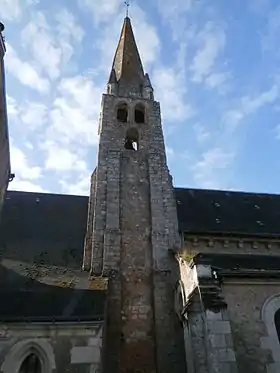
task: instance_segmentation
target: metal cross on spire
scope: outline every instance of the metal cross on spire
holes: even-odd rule
[[[130,16],[129,15],[129,13],[130,1],[128,0],[124,2],[124,3],[126,7],[126,17]]]

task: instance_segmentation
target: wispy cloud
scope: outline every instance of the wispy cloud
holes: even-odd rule
[[[186,89],[183,84],[181,86],[182,77],[171,68],[159,68],[155,70],[153,76],[153,82],[156,90],[157,96],[162,105],[163,118],[169,121],[181,121],[185,120],[189,118],[194,114],[194,110],[190,104],[186,103]]]
[[[23,106],[21,106],[21,119],[24,124],[27,124],[32,131],[38,129],[38,128],[42,129],[42,126],[46,123],[47,119],[47,115],[48,109],[46,105],[42,103],[38,102],[32,102],[28,101],[30,102],[25,102]]]
[[[31,88],[43,93],[47,92],[50,88],[50,84],[47,78],[41,76],[34,65],[28,62],[21,59],[15,49],[11,45],[7,44],[6,67],[7,71],[20,81],[24,85],[28,86]]]
[[[232,174],[237,164],[240,169],[247,163],[238,158],[252,155],[247,153],[242,139],[246,130],[250,139],[250,124],[254,119],[254,140],[263,129],[261,118],[265,113],[268,132],[277,136],[279,119],[274,109],[279,97],[279,83],[276,78],[279,73],[279,51],[277,40],[280,28],[279,7],[265,0],[248,1],[242,7],[242,15],[237,26],[233,15],[241,13],[235,2],[230,2],[226,8],[218,2],[204,2],[189,0],[174,0],[158,1],[153,4],[147,0],[133,0],[130,12],[136,39],[145,69],[150,75],[156,99],[160,101],[165,133],[167,138],[167,153],[172,173],[180,179],[180,183],[202,187],[230,187],[238,177]],[[117,0],[92,1],[86,0],[77,0],[73,2],[49,2],[9,0],[0,0],[3,20],[6,24],[7,52],[6,63],[10,132],[13,138],[12,168],[16,170],[17,176],[10,187],[34,190],[46,190],[75,194],[88,194],[89,178],[94,167],[98,140],[97,130],[100,111],[101,95],[105,89],[125,12],[123,4]],[[176,161],[187,153],[188,157],[182,162]],[[268,152],[273,148],[267,143]],[[246,46],[243,40],[246,30]]]
[[[50,124],[47,130],[47,138],[53,140],[55,139],[69,146],[74,143],[81,145],[97,144],[97,133],[102,89],[99,87],[95,87],[93,83],[90,79],[81,76],[77,76],[72,78],[66,78],[61,81],[57,88],[57,95],[53,103],[50,113]]]
[[[25,0],[24,2],[20,0],[0,0],[1,15],[2,19],[9,21],[18,21],[22,17],[24,10],[25,10],[31,5],[36,5],[38,2],[38,0]]]
[[[191,165],[191,169],[193,173],[193,177],[195,182],[199,187],[206,188],[212,188],[217,189],[221,188],[227,183],[223,180],[225,176],[225,172],[229,169],[235,157],[235,153],[230,151],[225,150],[222,148],[217,147],[208,150],[202,154],[202,155],[195,163]]]
[[[192,66],[191,64],[190,69],[193,74],[193,80],[196,82],[201,83],[204,79],[210,75],[215,65],[216,61],[220,55],[223,51],[226,43],[226,36],[224,30],[218,27],[211,22],[208,22],[205,26],[203,30],[197,35],[197,40],[199,47],[193,59]],[[211,83],[211,77],[210,80]]]
[[[16,173],[17,181],[26,181],[37,180],[41,178],[42,176],[42,170],[39,166],[32,164],[33,162],[27,158],[26,154],[19,148],[14,145],[14,141],[11,141],[11,162],[13,165],[13,171]]]
[[[90,11],[93,19],[96,24],[112,21],[113,16],[120,12],[119,11],[119,10],[122,5],[118,0],[103,0],[102,2],[98,2],[89,0],[78,0],[78,3],[83,11],[84,10],[86,9]]]

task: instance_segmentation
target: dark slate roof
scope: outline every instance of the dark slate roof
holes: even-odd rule
[[[0,227],[0,249],[6,258],[17,260],[20,256],[23,262],[41,263],[70,268],[80,268],[82,263],[83,247],[86,228],[88,197],[84,196],[77,196],[37,193],[8,191],[3,210],[2,223]],[[257,236],[271,236],[280,237],[280,195],[258,194],[238,192],[175,188],[179,225],[179,229],[190,234],[221,234]]]
[[[88,321],[103,322],[106,304],[106,287],[88,278],[88,274],[81,270],[83,247],[87,215],[87,208],[88,198],[86,197],[17,192],[8,191],[4,205],[0,233],[0,297],[1,301],[0,314],[0,321],[11,322],[34,321],[46,322],[61,321]]]
[[[81,268],[83,247],[87,216],[87,210],[88,198],[77,196],[9,191],[8,190],[2,214],[2,221],[0,229],[0,248],[5,257],[16,260],[20,257],[24,262],[33,262],[63,266],[70,268]]]
[[[197,234],[222,234],[258,236],[280,236],[280,195],[261,194],[227,191],[192,189],[176,188],[175,191],[180,231]]]

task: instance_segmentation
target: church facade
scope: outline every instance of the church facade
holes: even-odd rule
[[[134,37],[130,19],[126,16],[122,29],[105,93],[102,98],[97,165],[91,176],[90,197],[85,197],[8,191],[6,195],[0,228],[0,297],[0,373],[6,373],[137,373],[271,373],[280,371],[280,196],[264,194],[174,188],[167,164],[159,103],[155,99],[151,79],[144,71]]]

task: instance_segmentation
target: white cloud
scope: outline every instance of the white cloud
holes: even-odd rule
[[[70,60],[74,53],[74,43],[81,42],[84,36],[84,31],[70,11],[66,9],[63,9],[54,16],[57,23],[55,27],[51,26],[48,22],[45,15],[41,12],[33,13],[31,21],[25,26],[21,33],[22,44],[29,50],[31,50],[32,55],[38,66],[45,71],[51,79],[56,79],[62,74],[62,69]]]
[[[205,85],[209,87],[210,88],[218,88],[224,85],[230,77],[230,75],[228,72],[225,72],[221,73],[213,73],[208,76],[205,81]]]
[[[210,132],[205,129],[205,127],[200,124],[196,123],[193,127],[196,137],[196,139],[199,144],[203,144],[208,140],[209,140],[211,136]]]
[[[68,9],[64,8],[65,9],[62,9],[57,13],[55,17],[58,23],[57,25],[57,29],[60,38],[80,42],[83,40],[85,33],[83,29],[74,16]]]
[[[254,113],[267,104],[275,102],[279,95],[279,90],[278,88],[275,84],[270,90],[262,92],[262,93],[257,96],[253,97],[244,97],[242,100],[242,105],[245,113],[248,114]]]
[[[220,188],[221,184],[222,176],[224,176],[224,172],[229,169],[235,157],[234,152],[223,149],[219,147],[215,147],[205,152],[201,155],[201,159],[194,163],[191,167],[193,174],[194,181],[202,188]]]
[[[46,143],[44,146],[47,153],[47,157],[45,161],[45,167],[48,169],[65,172],[72,171],[87,171],[87,165],[85,161],[78,158],[80,157],[69,149],[60,147],[54,143]]]
[[[37,1],[33,0],[0,0],[0,4],[1,14],[2,19],[9,21],[18,21],[21,17],[23,13],[24,10],[29,6],[37,3]]]
[[[279,96],[279,88],[275,85],[268,90],[253,96],[247,96],[241,97],[240,102],[235,109],[230,109],[223,115],[222,119],[222,123],[224,128],[228,134],[232,133],[236,130],[238,126],[244,119],[250,115],[254,115],[262,108],[267,105],[275,102]]]
[[[107,22],[112,20],[113,16],[120,12],[121,2],[118,0],[104,0],[100,1],[84,0],[79,0],[78,2],[81,8],[81,9],[85,9],[90,11],[92,15],[94,22],[98,24],[101,23]]]
[[[199,2],[192,0],[167,0],[163,1],[161,0],[157,0],[157,4],[158,10],[163,20],[168,24],[169,24],[172,30],[174,40],[182,39],[186,39],[188,31],[190,28],[190,24],[188,23],[187,14],[189,11],[193,10],[195,6],[197,6]]]
[[[50,87],[49,81],[45,78],[41,76],[33,65],[28,62],[24,61],[20,59],[17,53],[12,46],[7,44],[6,66],[6,70],[16,78],[24,85],[28,86],[42,93],[44,93],[48,91]]]
[[[190,104],[186,103],[185,93],[185,88],[182,84],[182,77],[178,74],[171,68],[166,68],[162,67],[155,70],[153,74],[152,81],[154,85],[156,94],[161,104],[163,116],[165,120],[175,121],[173,120],[181,121],[190,118],[194,113],[194,111]]]
[[[240,109],[233,109],[228,111],[223,115],[222,120],[223,126],[228,133],[233,133],[236,129],[240,122],[244,119],[245,115],[245,113]]]
[[[23,151],[14,145],[14,141],[12,141],[11,144],[11,166],[13,171],[16,175],[16,179],[14,180],[14,184],[17,184],[17,180],[23,181],[30,180],[36,180],[42,177],[42,171],[40,167],[36,166],[32,166]]]
[[[24,191],[28,192],[41,193],[48,193],[48,190],[45,189],[41,186],[35,183],[25,180],[17,180],[15,177],[14,181],[9,184],[9,190]]]
[[[7,106],[7,110],[8,116],[17,116],[18,112],[18,110],[17,101],[12,97],[8,95],[6,96]]]
[[[223,52],[226,42],[226,37],[225,33],[222,29],[215,26],[212,22],[208,22],[204,28],[197,36],[197,41],[200,46],[195,55],[190,69],[193,74],[193,80],[200,83],[211,73],[214,66],[221,52]]]
[[[90,184],[90,173],[81,173],[75,182],[61,180],[60,183],[62,187],[63,192],[68,194],[75,195],[89,196]]]
[[[38,13],[33,14],[32,20],[24,27],[21,33],[22,43],[29,48],[32,52],[33,57],[37,63],[39,63],[40,68],[43,68],[48,75],[53,79],[58,77],[61,74],[59,69],[61,58],[61,48],[57,45],[48,25],[45,16],[40,12],[36,12]]]
[[[80,76],[76,77],[63,79],[60,83],[57,89],[58,96],[54,100],[53,106],[50,112],[50,120],[51,122],[46,134],[48,140],[60,139],[65,144],[77,143],[81,146],[82,143],[83,145],[96,144],[98,138],[97,134],[100,109],[100,99],[102,91],[101,87],[95,87],[90,79]]]
[[[20,117],[23,123],[27,124],[28,125],[30,130],[34,130],[38,128],[42,128],[42,126],[46,123],[47,119],[48,109],[45,105],[39,102],[25,102],[21,107],[21,113]]]

